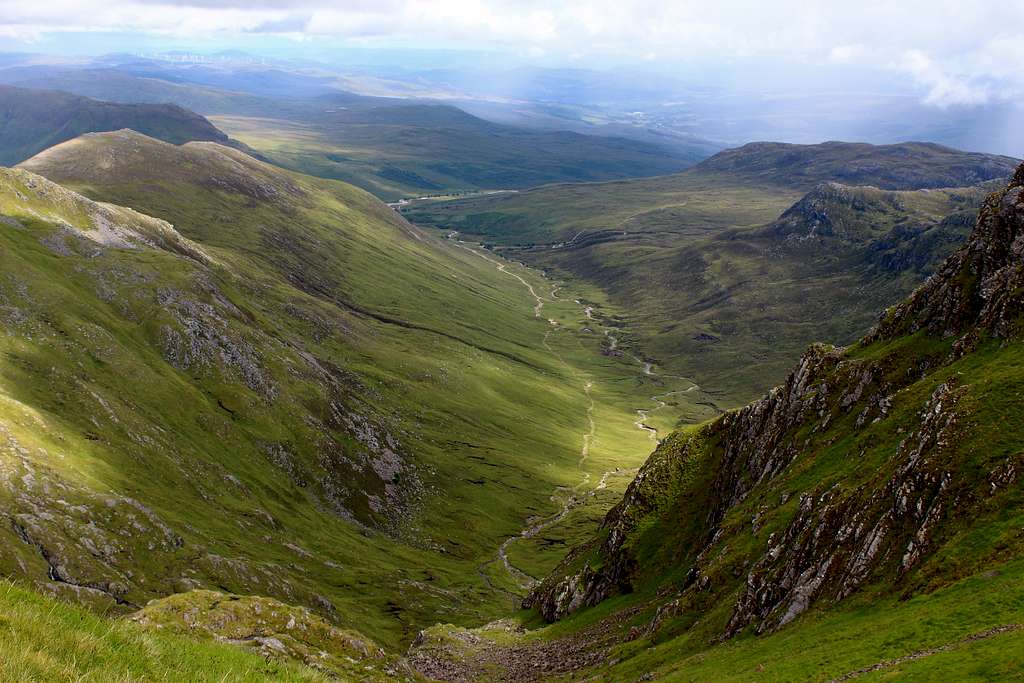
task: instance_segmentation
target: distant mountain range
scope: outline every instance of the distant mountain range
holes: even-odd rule
[[[130,129],[170,143],[179,144],[191,141],[210,141],[225,144],[237,144],[203,117],[173,104],[115,104],[60,92],[0,86],[0,165],[14,165],[50,147],[85,133]]]
[[[653,135],[624,137],[588,135],[568,130],[527,128],[485,121],[446,103],[360,96],[336,90],[328,78],[264,67],[223,68],[139,60],[112,65],[97,64],[84,68],[32,65],[0,69],[0,83],[64,91],[120,104],[172,103],[213,118],[218,127],[280,165],[322,177],[345,180],[386,199],[480,189],[519,189],[554,182],[594,181],[678,172],[721,148],[700,139],[661,138]]]

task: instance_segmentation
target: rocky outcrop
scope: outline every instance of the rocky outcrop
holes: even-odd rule
[[[175,324],[165,324],[160,327],[161,345],[165,359],[178,370],[197,373],[215,367],[227,376],[238,379],[268,402],[273,402],[280,389],[264,368],[255,345],[230,328],[229,320],[233,317],[240,317],[238,309],[222,296],[212,284],[200,279],[197,283],[197,289],[205,289],[212,303],[199,300],[175,288],[162,288],[157,293],[157,304],[173,318]]]
[[[912,568],[928,548],[934,528],[956,498],[949,489],[955,475],[944,467],[943,451],[953,442],[959,417],[958,393],[954,380],[939,386],[922,411],[920,428],[901,443],[896,458],[900,463],[895,473],[880,480],[872,480],[850,491],[832,487],[818,494],[801,494],[797,515],[783,533],[770,535],[765,553],[748,574],[726,631],[731,634],[754,622],[758,631],[788,623],[821,597],[843,598],[855,591],[880,563],[898,559],[897,575]]]
[[[881,214],[897,214],[907,211],[898,193],[881,191],[874,188],[850,187],[829,181],[819,185],[788,209],[767,230],[767,234],[793,242],[834,238],[850,242],[862,241],[871,236],[872,228],[872,217]]]
[[[131,616],[131,620],[149,630],[172,631],[229,643],[253,650],[268,659],[300,662],[334,678],[345,680],[383,681],[410,678],[393,657],[389,659],[381,648],[361,634],[333,626],[322,618],[306,609],[285,604],[271,598],[232,595],[214,591],[195,590],[152,601]]]
[[[552,621],[617,593],[660,583],[660,576],[685,570],[685,581],[661,588],[662,604],[650,629],[714,596],[736,595],[721,635],[726,638],[748,627],[760,632],[787,624],[816,603],[842,600],[875,579],[897,586],[921,567],[949,533],[946,527],[980,512],[990,498],[1011,490],[1022,467],[1022,456],[983,456],[971,446],[977,398],[950,366],[988,339],[999,345],[1018,343],[1024,311],[1024,165],[1008,188],[988,198],[971,238],[909,300],[887,312],[876,328],[852,350],[812,345],[785,382],[758,401],[664,442],[642,469],[620,503],[607,515],[598,538],[577,550],[525,600]]]

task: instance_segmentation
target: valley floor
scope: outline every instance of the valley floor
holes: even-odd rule
[[[512,291],[509,296],[525,301],[522,325],[536,324],[535,347],[561,369],[582,410],[567,428],[566,453],[553,453],[547,468],[547,505],[524,516],[519,530],[471,552],[482,559],[475,570],[480,586],[453,587],[447,617],[469,626],[480,614],[514,614],[528,590],[560,563],[568,549],[585,539],[617,500],[661,435],[675,427],[681,408],[701,410],[702,390],[686,378],[661,375],[653,361],[644,359],[630,342],[626,319],[609,312],[594,292],[580,291],[568,283],[549,280],[540,272],[501,258],[478,245],[452,238],[441,241],[441,246],[494,270]],[[117,619],[102,618],[11,584],[2,588],[3,611],[0,680],[51,680],[58,678],[157,680],[165,673],[197,680],[318,680],[319,673],[260,658],[229,645],[160,633]],[[42,634],[56,628],[68,641],[60,653],[51,652]],[[489,454],[490,465],[499,471],[503,459],[517,457],[514,452]],[[472,611],[460,612],[459,605],[473,603]],[[408,593],[414,600],[427,585]],[[20,651],[16,653],[8,646],[16,643]],[[490,485],[502,483],[498,474]]]
[[[548,325],[537,342],[570,376],[586,408],[578,427],[579,450],[575,462],[575,482],[569,468],[569,482],[553,487],[549,500],[555,511],[531,515],[518,533],[506,537],[493,556],[477,569],[489,587],[511,600],[513,606],[559,562],[566,551],[586,536],[620,496],[648,452],[656,445],[658,432],[666,433],[677,425],[680,402],[689,410],[700,409],[699,403],[706,401],[700,387],[685,377],[660,375],[653,363],[640,358],[635,350],[619,348],[620,338],[629,335],[621,317],[604,314],[598,306],[572,295],[573,286],[546,278],[544,274],[496,255],[451,233],[446,243],[484,260],[505,276],[533,300],[533,316]]]

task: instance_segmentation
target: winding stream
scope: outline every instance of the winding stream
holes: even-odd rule
[[[553,515],[533,521],[518,533],[505,539],[498,548],[497,555],[509,575],[521,589],[530,590],[539,583],[536,579],[513,565],[508,556],[508,548],[516,541],[531,538],[562,521],[573,508],[607,487],[608,478],[621,470],[616,469],[604,472],[597,485],[582,494],[578,493],[590,483],[591,477],[590,472],[583,472],[581,481],[571,488],[558,486],[548,500],[561,505],[561,509]],[[518,280],[535,300],[533,311],[535,318],[542,318],[544,300],[524,277],[507,269],[509,263],[492,258],[457,238],[457,233],[450,233],[447,238],[457,246],[491,263],[500,272]],[[581,471],[589,455],[596,432],[596,422],[594,418],[595,402],[591,392],[594,385],[591,380],[583,380],[582,389],[588,401],[587,415],[588,431],[583,434],[583,441],[577,466]],[[634,422],[637,428],[648,433],[652,441],[659,442],[657,429],[645,424],[649,414],[666,407],[667,403],[659,399],[683,391],[674,391],[650,397],[657,405],[654,409],[637,410],[638,420]],[[549,327],[542,339],[542,345],[550,353],[577,379],[582,379],[580,373],[565,360],[549,343],[550,335],[561,327],[558,321],[548,318]],[[493,563],[493,559],[482,564],[477,570],[489,587],[509,593],[509,591],[495,586],[484,570],[488,566]],[[633,360],[642,365],[643,375],[654,376],[653,364],[631,355]],[[575,299],[575,303],[580,306],[587,320],[594,320],[594,307]],[[609,351],[616,351],[620,340],[607,328],[604,333],[609,342]],[[551,283],[550,300],[558,300],[557,292],[562,286],[558,283]]]

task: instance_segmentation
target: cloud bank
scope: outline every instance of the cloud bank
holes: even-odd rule
[[[855,3],[794,0],[668,0],[566,0],[558,3],[535,0],[231,0],[114,0],[103,3],[57,0],[40,3],[0,0],[0,37],[26,44],[60,32],[129,32],[190,39],[270,35],[303,41],[334,41],[353,46],[504,50],[525,56],[585,65],[590,58],[627,62],[646,60],[671,64],[693,60],[726,62],[738,59],[795,60],[807,63],[840,64],[900,72],[922,89],[924,101],[942,107],[985,103],[996,95],[1018,97],[1024,92],[1024,3],[1013,0],[864,0]]]

